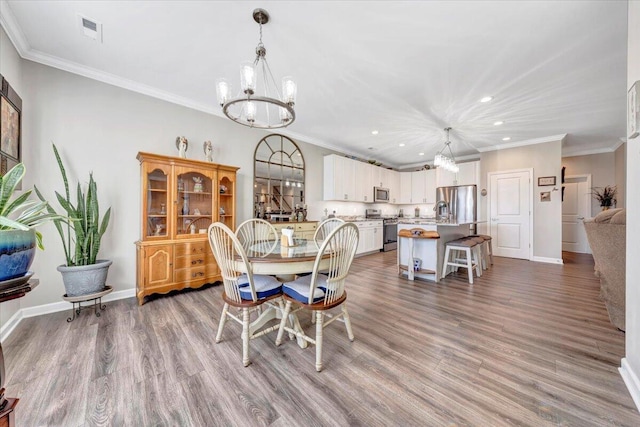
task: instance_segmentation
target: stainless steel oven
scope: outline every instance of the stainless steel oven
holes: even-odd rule
[[[383,219],[383,251],[397,250],[397,227],[398,221],[397,216],[383,216],[381,209],[366,209],[365,214],[367,219]]]
[[[383,236],[383,251],[389,251],[397,249],[397,227],[398,223],[396,219],[385,219],[383,227],[384,227]]]

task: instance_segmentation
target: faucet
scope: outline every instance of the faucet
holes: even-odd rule
[[[448,219],[448,214],[449,206],[448,202],[441,200],[439,200],[435,205],[433,209],[436,213],[436,220],[442,220],[442,217],[440,213],[440,207],[443,206],[446,208],[445,212],[447,212],[446,218]]]

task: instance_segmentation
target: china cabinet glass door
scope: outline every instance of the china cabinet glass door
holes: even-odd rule
[[[177,182],[176,207],[177,211],[175,228],[177,236],[182,236],[206,233],[207,229],[212,222],[213,208],[213,202],[212,191],[214,188],[212,178],[195,171],[180,170],[177,175]]]
[[[169,207],[168,200],[168,174],[164,171],[160,169],[155,169],[147,174],[147,203],[145,211],[147,216],[146,226],[146,233],[147,237],[157,236],[166,238],[168,232],[167,211]]]

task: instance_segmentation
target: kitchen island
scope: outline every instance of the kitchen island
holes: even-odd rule
[[[438,282],[443,275],[442,266],[444,259],[445,247],[446,243],[470,235],[470,223],[444,222],[426,219],[400,220],[398,224],[398,249],[397,254],[398,274],[406,275],[409,280],[417,278]],[[402,237],[411,234],[411,230],[420,229],[425,231],[424,236],[439,236],[428,238],[418,236],[412,237]],[[418,260],[419,267],[414,268],[414,260]]]

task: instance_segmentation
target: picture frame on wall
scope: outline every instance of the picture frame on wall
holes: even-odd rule
[[[556,177],[554,176],[547,176],[545,177],[538,177],[538,186],[551,186],[556,185]]]
[[[22,148],[21,144],[22,100],[2,75],[0,75],[0,176],[2,176],[16,164],[21,162]]]
[[[632,86],[628,93],[628,130],[627,135],[628,139],[632,139],[637,137],[640,133],[640,94],[638,93],[640,90],[640,81],[636,81]]]

